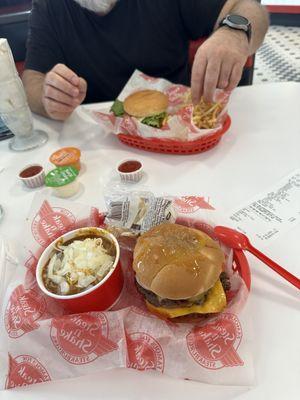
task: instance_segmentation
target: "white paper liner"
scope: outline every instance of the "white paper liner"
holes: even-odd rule
[[[37,286],[35,275],[37,259],[47,244],[63,233],[76,227],[91,226],[99,226],[102,222],[98,209],[54,198],[46,198],[39,194],[34,199],[29,217],[26,221],[24,234],[25,248],[24,256],[8,286],[4,296],[1,320],[5,322],[0,326],[1,348],[0,388],[6,388],[62,379],[88,374],[98,370],[125,367],[145,371],[151,369],[181,379],[191,379],[212,384],[241,385],[252,385],[254,378],[251,345],[251,317],[243,307],[248,295],[248,290],[240,277],[236,273],[230,277],[234,289],[239,290],[224,312],[214,317],[206,319],[201,318],[192,324],[167,322],[159,319],[147,311],[143,300],[135,288],[133,271],[131,267],[130,252],[123,250],[121,259],[125,278],[125,285],[120,299],[112,311],[87,313],[74,315],[66,313],[54,300],[44,296]],[[181,219],[193,225],[204,230],[211,229],[211,225],[221,222],[216,212],[203,197],[188,196],[174,199],[174,204]]]
[[[169,106],[167,111],[170,116],[166,125],[161,129],[154,128],[141,123],[138,119],[127,115],[123,117],[117,117],[111,112],[102,112],[88,111],[106,132],[112,132],[115,134],[126,134],[134,136],[139,136],[147,139],[156,138],[169,140],[192,141],[199,139],[204,136],[211,135],[221,130],[227,117],[227,109],[230,93],[217,89],[214,96],[214,102],[220,102],[223,106],[222,111],[218,117],[217,126],[212,129],[200,129],[194,125],[192,120],[193,106],[191,105],[184,106],[185,96],[190,89],[185,86],[172,83],[164,79],[150,77],[138,70],[135,71],[118,97],[119,101],[123,101],[127,96],[137,91],[147,89],[158,90],[165,93],[169,99]]]

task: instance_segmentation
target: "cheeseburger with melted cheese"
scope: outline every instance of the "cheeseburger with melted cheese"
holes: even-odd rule
[[[226,306],[226,294],[220,279],[225,261],[224,254],[218,243],[201,231],[176,224],[164,223],[153,228],[144,234],[138,240],[134,252],[133,268],[135,272],[136,283],[139,291],[145,298],[148,310],[167,318],[174,318],[192,314],[205,314],[221,312]]]

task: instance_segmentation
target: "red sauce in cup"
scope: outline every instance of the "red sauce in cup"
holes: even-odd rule
[[[118,170],[122,173],[130,173],[138,171],[142,166],[142,164],[138,161],[134,160],[130,160],[123,163],[118,167]]]
[[[22,178],[28,178],[33,177],[39,174],[43,169],[43,167],[41,166],[36,166],[38,165],[29,167],[20,173],[19,176]]]

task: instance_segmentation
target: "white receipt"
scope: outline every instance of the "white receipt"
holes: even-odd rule
[[[231,212],[229,217],[231,225],[235,226],[238,230],[244,233],[254,242],[261,244],[266,243],[274,239],[287,232],[300,222],[300,168],[284,178],[275,185],[265,192],[256,196],[244,205]]]

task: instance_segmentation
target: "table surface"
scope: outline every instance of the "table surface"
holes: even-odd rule
[[[121,144],[114,135],[104,135],[98,125],[89,119],[80,107],[66,123],[50,121],[40,117],[35,117],[35,126],[49,132],[50,140],[43,148],[24,153],[15,153],[8,151],[7,141],[0,144],[0,178],[0,201],[5,211],[5,216],[0,226],[0,233],[17,245],[20,235],[20,228],[28,213],[34,194],[41,189],[28,190],[17,179],[18,172],[24,165],[37,162],[50,167],[47,160],[50,154],[59,147],[73,145],[81,148],[84,171],[81,179],[85,189],[76,202],[104,206],[102,193],[107,180],[115,166],[121,159],[134,156],[142,161],[147,172],[146,186],[156,193],[181,194],[198,194],[210,197],[212,204],[221,211],[226,213],[268,188],[292,171],[300,167],[300,83],[289,82],[239,88],[231,95],[230,112],[233,121],[231,129],[224,137],[220,145],[206,153],[189,156],[164,155],[141,152]],[[230,387],[206,385],[196,382],[176,380],[165,376],[122,369],[99,372],[85,377],[0,392],[0,399],[81,399],[85,397],[92,399],[176,399],[201,397],[207,399],[270,399],[275,400],[285,398],[291,400],[299,398],[300,356],[300,305],[299,292],[250,255],[253,284],[247,307],[253,318],[254,332],[254,360],[256,372],[256,383],[254,387]],[[300,254],[299,240],[300,228],[299,224],[286,236],[282,236],[268,244],[263,250],[279,263],[296,275],[300,272],[299,262]],[[105,105],[92,105],[99,110]]]

